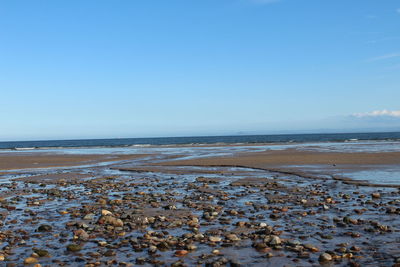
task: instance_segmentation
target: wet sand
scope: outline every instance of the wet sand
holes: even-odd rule
[[[232,156],[222,157],[203,158],[199,159],[185,160],[168,162],[163,164],[164,166],[173,165],[192,165],[196,166],[229,165],[239,165],[257,168],[282,166],[301,165],[342,165],[346,166],[363,165],[375,165],[396,164],[400,164],[400,152],[368,153],[340,153],[318,152],[301,151],[293,149],[289,149],[283,150],[247,153],[239,153]]]
[[[240,167],[259,169],[278,172],[284,174],[293,174],[304,178],[317,179],[329,179],[340,180],[347,184],[351,184],[367,186],[376,186],[400,188],[400,183],[394,184],[384,184],[377,182],[362,180],[354,180],[348,177],[340,175],[340,173],[367,170],[385,169],[391,166],[400,165],[400,152],[362,153],[341,153],[306,151],[291,149],[273,151],[238,153],[232,156],[203,158],[184,160],[178,160],[166,162],[156,165],[163,166],[179,166]]]
[[[34,153],[4,153],[0,154],[0,175],[2,170],[28,169],[29,168],[39,168],[60,167],[93,164],[104,162],[127,160],[131,160],[137,158],[145,156],[143,155],[70,155],[50,153],[40,153],[36,152]]]
[[[115,266],[339,266],[400,266],[400,190],[393,188],[360,186],[306,172],[301,166],[318,164],[329,166],[333,164],[351,166],[394,164],[398,161],[399,153],[320,153],[289,150],[283,151],[243,153],[232,156],[178,160],[178,156],[164,155],[98,155],[94,156],[34,154],[2,155],[4,169],[26,169],[0,173],[0,265],[9,266]],[[59,167],[44,169],[31,167],[35,165]],[[74,164],[82,167],[70,168]],[[291,171],[284,171],[290,166]]]

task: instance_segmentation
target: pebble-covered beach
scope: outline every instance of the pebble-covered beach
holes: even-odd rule
[[[133,164],[137,169],[123,167],[116,163],[73,168],[69,167],[7,171],[1,174],[0,207],[0,265],[7,266],[189,266],[400,266],[400,200],[400,192],[397,188],[360,186],[326,178],[308,178],[294,174],[242,167],[202,167],[178,166],[160,167],[148,166],[152,159]]]

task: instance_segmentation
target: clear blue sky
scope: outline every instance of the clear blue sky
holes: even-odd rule
[[[400,2],[396,0],[280,0],[83,0],[48,1],[38,0],[2,0],[0,6],[0,140],[167,136],[249,133],[256,133],[292,130],[335,129],[374,126],[368,118],[375,120],[385,117],[389,127],[400,121],[400,65]],[[364,124],[350,123],[362,119]]]

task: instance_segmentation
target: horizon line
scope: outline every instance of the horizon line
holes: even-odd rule
[[[101,138],[63,139],[50,139],[16,140],[10,140],[6,141],[0,140],[0,143],[21,142],[36,142],[59,141],[75,141],[98,140],[107,140],[130,139],[157,139],[180,138],[193,138],[216,137],[224,137],[247,136],[271,136],[288,135],[286,136],[293,135],[301,135],[330,134],[361,134],[384,133],[399,133],[400,129],[396,130],[392,130],[382,131],[376,130],[356,131],[358,130],[350,131],[325,131],[317,132],[319,131],[311,132],[307,130],[299,131],[294,131],[291,133],[285,133],[285,131],[281,131],[281,133],[257,134],[248,134],[242,133],[244,134],[239,133],[235,134],[219,135],[198,135],[166,136],[144,137],[119,137]]]

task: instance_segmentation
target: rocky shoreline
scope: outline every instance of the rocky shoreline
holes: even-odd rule
[[[0,260],[0,264],[6,266],[137,266],[374,266],[400,266],[400,222],[398,218],[400,213],[399,190],[395,188],[365,187],[328,179],[317,180],[304,178],[293,173],[286,173],[241,167],[216,166],[202,167],[179,166],[147,170],[142,166],[139,172],[125,168],[123,172],[112,166],[98,166],[73,169],[53,169],[2,174],[0,209]]]

